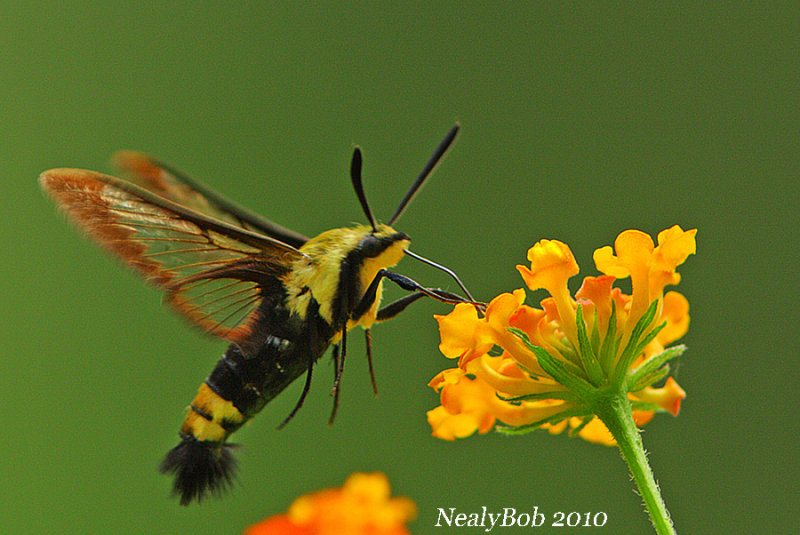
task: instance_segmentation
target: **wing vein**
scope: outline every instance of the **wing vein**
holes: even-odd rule
[[[212,289],[202,293],[194,296],[193,299],[199,299],[208,295],[227,288],[249,281],[244,281],[237,279],[233,279],[233,282],[227,284],[219,287],[213,288]],[[220,279],[202,279],[191,285],[194,288],[207,285],[208,283]]]
[[[201,303],[185,310],[190,313],[191,313],[197,310],[207,308],[211,305],[237,295],[244,293],[253,291],[252,286],[241,290],[223,295],[222,296],[210,301]],[[217,312],[224,310],[230,306],[232,306],[229,304],[224,307],[214,310]],[[245,298],[255,297],[259,296],[257,291],[251,295],[249,295]],[[231,302],[234,304],[240,302],[239,300]]]
[[[143,255],[148,258],[157,256],[161,256],[173,254],[196,253],[208,252],[219,251],[219,248],[206,248],[202,249],[184,248],[186,249],[181,249],[162,251]]]
[[[251,298],[243,300],[246,302],[242,306],[227,316],[221,321],[217,322],[219,326],[225,329],[229,329],[224,326],[225,322],[234,317],[253,303],[257,300],[257,296],[256,298],[251,297]],[[219,311],[224,310],[223,308]],[[215,319],[211,321],[216,321]]]

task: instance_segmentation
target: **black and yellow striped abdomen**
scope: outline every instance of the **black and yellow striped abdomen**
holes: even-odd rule
[[[319,305],[312,299],[305,318],[301,320],[289,312],[283,303],[272,303],[261,315],[261,333],[273,332],[277,334],[265,334],[258,347],[246,354],[238,344],[231,344],[208,377],[200,386],[190,406],[180,430],[181,442],[168,453],[161,466],[161,472],[175,474],[174,490],[184,504],[203,497],[208,490],[213,493],[223,489],[229,483],[232,476],[234,462],[227,439],[292,382],[309,368],[310,363],[317,360],[329,345],[334,330],[318,313]]]
[[[268,390],[290,382],[304,370],[287,369],[281,362],[281,356],[291,354],[291,341],[268,335],[262,350],[255,358],[246,358],[238,346],[232,344],[217,364],[213,371],[200,387],[181,429],[182,434],[190,435],[202,441],[223,442],[266,404]]]

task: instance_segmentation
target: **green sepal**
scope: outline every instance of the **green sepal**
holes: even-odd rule
[[[516,402],[529,401],[554,400],[561,400],[573,402],[577,402],[578,400],[574,394],[566,390],[556,390],[558,391],[543,392],[511,397],[505,397],[499,394],[495,395],[501,400],[513,403]]]
[[[583,309],[582,305],[578,305],[576,319],[577,334],[579,345],[579,354],[581,362],[590,382],[596,386],[600,385],[604,376],[597,357],[588,337],[582,311]]]
[[[578,351],[575,351],[574,347],[570,344],[567,346],[560,344],[559,345],[553,344],[552,347],[562,357],[564,361],[573,365],[580,368],[581,366],[580,356]]]
[[[631,409],[635,411],[646,411],[665,412],[665,410],[660,406],[654,403],[649,402],[637,401],[631,401]]]
[[[537,381],[541,378],[546,378],[546,376],[536,372],[532,371],[522,364],[516,361],[516,365],[523,371],[529,375],[532,380]]]
[[[658,304],[658,300],[654,300],[650,305],[643,316],[637,322],[632,331],[628,342],[623,350],[614,370],[612,380],[612,384],[621,385],[624,377],[633,361],[638,354],[637,349],[643,333],[652,322],[655,316]],[[650,334],[654,337],[658,330],[654,335],[651,330]]]
[[[666,363],[670,360],[679,356],[684,353],[687,347],[682,344],[668,348],[661,353],[651,358],[636,370],[633,373],[628,379],[629,391],[634,392],[639,390],[655,382],[661,378],[649,380],[648,377],[655,374]]]
[[[609,319],[606,333],[599,351],[599,358],[600,364],[606,374],[609,374],[612,367],[617,348],[616,330],[617,326],[616,302],[612,299],[611,303],[612,307],[611,314]]]
[[[666,325],[666,319],[663,322],[655,327],[642,337],[634,350],[633,355],[636,356],[640,355],[644,350],[645,348],[657,335]]]
[[[574,437],[579,435],[580,431],[581,431],[594,419],[594,415],[590,415],[583,417],[581,424],[574,428],[570,429],[569,434],[570,437]]]
[[[508,330],[521,339],[528,349],[534,352],[541,367],[557,382],[576,394],[581,399],[590,399],[594,398],[595,387],[589,383],[582,377],[583,373],[580,369],[569,363],[557,360],[554,358],[543,348],[533,345],[530,341],[526,333],[516,328],[508,328]]]
[[[593,349],[599,360],[599,354],[601,342],[600,338],[599,325],[599,316],[597,308],[595,306],[593,317],[593,327],[591,335],[591,345]]]
[[[542,419],[538,421],[520,426],[516,426],[499,425],[495,427],[495,431],[508,435],[520,435],[529,433],[537,429],[544,424],[554,424],[571,417],[577,417],[588,416],[587,411],[583,409],[574,408],[560,412],[552,416]]]
[[[641,376],[635,383],[631,381],[631,378],[628,379],[628,392],[637,392],[659,381],[668,375],[670,370],[669,364],[664,364],[662,367],[657,369],[651,373]]]
[[[570,373],[572,373],[580,377],[584,376],[584,371],[574,363],[577,355],[567,355],[557,347],[554,347],[555,351],[565,359],[562,363]],[[534,346],[531,342],[526,332],[516,328],[511,327],[507,329],[520,338],[528,348],[535,352],[538,350],[547,351],[538,346]],[[518,367],[533,377],[545,377],[540,374],[534,372],[525,367],[521,363],[517,363]],[[547,355],[552,357],[548,351]]]

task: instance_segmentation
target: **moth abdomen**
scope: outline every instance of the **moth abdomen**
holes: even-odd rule
[[[198,440],[195,436],[189,435],[182,432],[180,443],[168,452],[159,468],[162,473],[174,474],[173,493],[180,496],[181,505],[187,505],[194,500],[201,501],[203,497],[209,493],[216,495],[227,488],[232,482],[235,472],[236,462],[232,450],[236,445],[219,442]]]
[[[228,487],[232,479],[235,465],[228,437],[262,409],[270,399],[276,395],[302,372],[308,363],[295,352],[306,349],[281,337],[267,335],[260,349],[252,357],[245,354],[237,344],[231,344],[199,389],[187,412],[180,431],[181,442],[168,453],[160,466],[161,472],[175,475],[173,492],[179,496],[182,505],[201,500],[207,493],[216,494]]]

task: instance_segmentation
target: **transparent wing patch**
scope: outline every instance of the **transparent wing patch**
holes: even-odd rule
[[[121,151],[114,155],[112,161],[130,180],[153,193],[197,212],[204,214],[249,231],[254,231],[282,241],[297,248],[307,241],[307,237],[270,221],[215,192],[201,183],[143,153],[132,151]]]
[[[54,198],[61,208],[93,238],[167,293],[167,300],[182,314],[209,333],[234,341],[241,341],[250,335],[265,288],[275,288],[276,281],[288,272],[294,259],[302,257],[302,253],[278,241],[211,220],[190,210],[153,196],[137,187],[113,177],[83,170],[60,169],[46,172],[41,177],[42,185]]]

